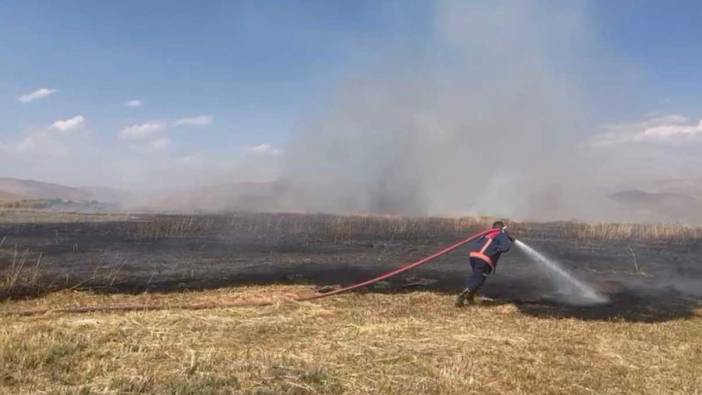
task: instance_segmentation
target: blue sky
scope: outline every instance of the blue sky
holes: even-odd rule
[[[635,116],[638,111],[673,111],[698,116],[700,112],[700,87],[702,82],[702,45],[699,40],[702,35],[702,25],[698,22],[702,14],[702,3],[695,1],[679,1],[673,2],[644,0],[642,1],[603,1],[595,2],[590,5],[592,26],[596,31],[605,50],[617,55],[638,69],[639,77],[636,95],[639,99],[632,106],[628,116]]]
[[[294,117],[316,101],[355,63],[361,63],[373,53],[365,54],[362,48],[352,54],[346,51],[384,29],[370,8],[339,5],[332,7],[311,3],[304,9],[292,4],[281,6],[267,5],[259,6],[257,2],[137,2],[23,2],[4,3],[1,16],[3,40],[2,89],[13,94],[4,101],[13,108],[2,114],[10,127],[19,128],[40,118],[60,117],[66,111],[91,113],[97,127],[112,128],[141,118],[179,116],[212,112],[224,127],[216,131],[220,139],[235,131],[276,139],[288,132]],[[61,91],[52,101],[31,106],[17,106],[13,96],[47,85]],[[121,107],[121,103],[132,98],[140,98],[145,105],[136,112]]]
[[[0,147],[5,150],[2,175],[78,184],[147,184],[151,178],[133,175],[145,167],[162,169],[143,172],[157,178],[172,160],[201,163],[208,157],[216,158],[213,170],[204,165],[197,170],[218,174],[217,183],[253,162],[274,164],[302,124],[328,110],[344,84],[375,73],[402,73],[404,67],[416,71],[428,64],[439,67],[451,63],[453,47],[442,39],[436,11],[444,2],[410,1],[7,1],[0,4]],[[600,125],[643,122],[652,115],[680,114],[690,119],[677,124],[694,123],[699,117],[702,92],[701,3],[696,1],[606,1],[574,2],[567,6],[536,0],[531,11],[546,19],[557,8],[575,8],[585,22],[581,51],[566,61],[559,56],[567,52],[568,38],[549,38],[548,24],[539,33],[547,46],[564,46],[556,50],[544,48],[544,63],[576,77],[571,80],[587,103],[584,123],[593,135]],[[57,136],[55,122],[72,120],[81,132],[74,138],[92,142],[76,152]],[[52,94],[26,103],[17,99],[40,89],[56,90]],[[92,172],[85,169],[97,159],[115,164],[116,169],[104,163]],[[146,133],[130,138],[124,132],[131,126]],[[276,176],[271,168],[257,173],[263,178]],[[63,166],[51,166],[52,154],[61,160]],[[28,149],[27,137],[34,136],[34,152]],[[251,159],[254,153],[269,154],[268,159]],[[169,184],[178,184],[178,174],[171,175]],[[129,100],[139,100],[140,106],[125,106]]]

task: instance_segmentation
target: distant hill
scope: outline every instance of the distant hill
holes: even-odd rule
[[[272,182],[249,182],[187,187],[156,191],[150,193],[140,192],[131,193],[120,189],[101,187],[73,187],[52,183],[0,177],[0,207],[22,208],[27,207],[47,210],[89,212],[102,212],[118,210],[127,210],[151,212],[217,212],[238,210],[247,211],[301,211],[299,204],[306,199],[305,190],[282,181]],[[702,194],[696,194],[695,182],[666,182],[666,188],[659,187],[663,184],[659,180],[648,192],[636,187],[629,187],[609,194],[600,192],[597,196],[602,198],[596,214],[605,219],[630,222],[677,222],[691,224],[702,224]],[[541,199],[549,206],[554,206],[547,199],[552,193]]]
[[[280,196],[286,192],[287,188],[282,182],[265,182],[259,183],[251,182],[173,189],[150,194],[132,194],[124,190],[106,187],[71,187],[59,184],[12,178],[0,178],[0,204],[23,203],[18,206],[12,205],[7,207],[35,207],[59,210],[64,209],[74,211],[123,208],[152,210],[199,211],[211,212],[233,210],[275,210],[278,206]]]
[[[702,204],[699,200],[692,196],[684,194],[678,193],[661,192],[657,193],[635,190],[627,190],[611,194],[609,198],[617,203],[622,214],[627,214],[636,220],[659,221],[679,221],[685,223],[697,223],[701,220]]]
[[[8,192],[0,190],[0,202],[12,202],[22,200],[22,197],[18,195]]]
[[[702,177],[689,177],[685,178],[654,179],[640,182],[638,188],[653,191],[661,191],[689,196],[693,196],[702,199]]]
[[[0,178],[0,197],[4,196],[16,200],[54,199],[77,201],[85,201],[92,200],[93,197],[91,193],[82,189],[70,187],[58,184],[48,183],[30,180],[26,180],[11,178]]]
[[[260,211],[268,211],[280,209],[281,199],[289,190],[286,184],[279,182],[245,182],[238,183],[196,187],[166,191],[146,199],[145,208],[184,211],[202,211],[211,212],[233,210]]]
[[[645,205],[652,204],[678,204],[683,205],[690,204],[696,201],[694,197],[676,193],[650,193],[638,190],[628,190],[615,193],[610,195],[610,198],[621,203],[630,204],[641,204]]]
[[[103,187],[80,187],[79,189],[86,192],[91,196],[91,200],[95,200],[106,203],[115,204],[121,204],[126,202],[132,198],[132,194],[124,190],[115,188]]]

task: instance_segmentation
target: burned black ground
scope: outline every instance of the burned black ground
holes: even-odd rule
[[[30,297],[61,289],[89,289],[100,292],[119,293],[164,292],[203,289],[249,284],[309,284],[313,286],[350,284],[370,278],[408,262],[422,258],[480,228],[479,222],[453,228],[440,221],[412,222],[401,227],[392,221],[349,223],[330,216],[280,215],[181,216],[146,216],[123,221],[55,223],[0,224],[0,273],[16,279],[11,285],[7,280],[2,298]],[[567,269],[609,297],[610,303],[597,306],[576,306],[563,303],[547,274],[517,250],[505,255],[483,290],[483,295],[499,303],[515,303],[523,313],[541,317],[654,322],[688,317],[701,305],[702,266],[700,262],[700,239],[668,236],[664,239],[578,237],[553,224],[519,225],[515,232],[521,239],[563,264]],[[418,289],[452,293],[459,291],[469,272],[464,248],[431,263],[360,292],[411,292]]]

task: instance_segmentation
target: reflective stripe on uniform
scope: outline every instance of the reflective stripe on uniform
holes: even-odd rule
[[[484,254],[487,249],[491,244],[493,240],[492,238],[488,238],[487,242],[486,243],[480,251],[481,254]]]
[[[495,267],[492,258],[485,254],[485,252],[492,243],[494,239],[499,233],[499,230],[494,233],[489,233],[485,236],[484,236],[487,240],[479,252],[470,252],[469,256],[472,258],[476,258],[486,262],[494,271]]]
[[[469,256],[472,258],[477,258],[482,260],[487,263],[490,267],[494,269],[494,265],[492,259],[488,256],[481,252],[470,252]]]

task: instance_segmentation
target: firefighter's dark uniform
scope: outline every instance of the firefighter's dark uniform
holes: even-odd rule
[[[466,287],[459,295],[455,304],[461,307],[467,298],[471,303],[475,295],[480,288],[484,283],[487,276],[494,271],[502,253],[508,252],[513,242],[506,232],[501,229],[492,229],[478,240],[479,248],[470,252],[470,262],[472,273],[467,280]]]

